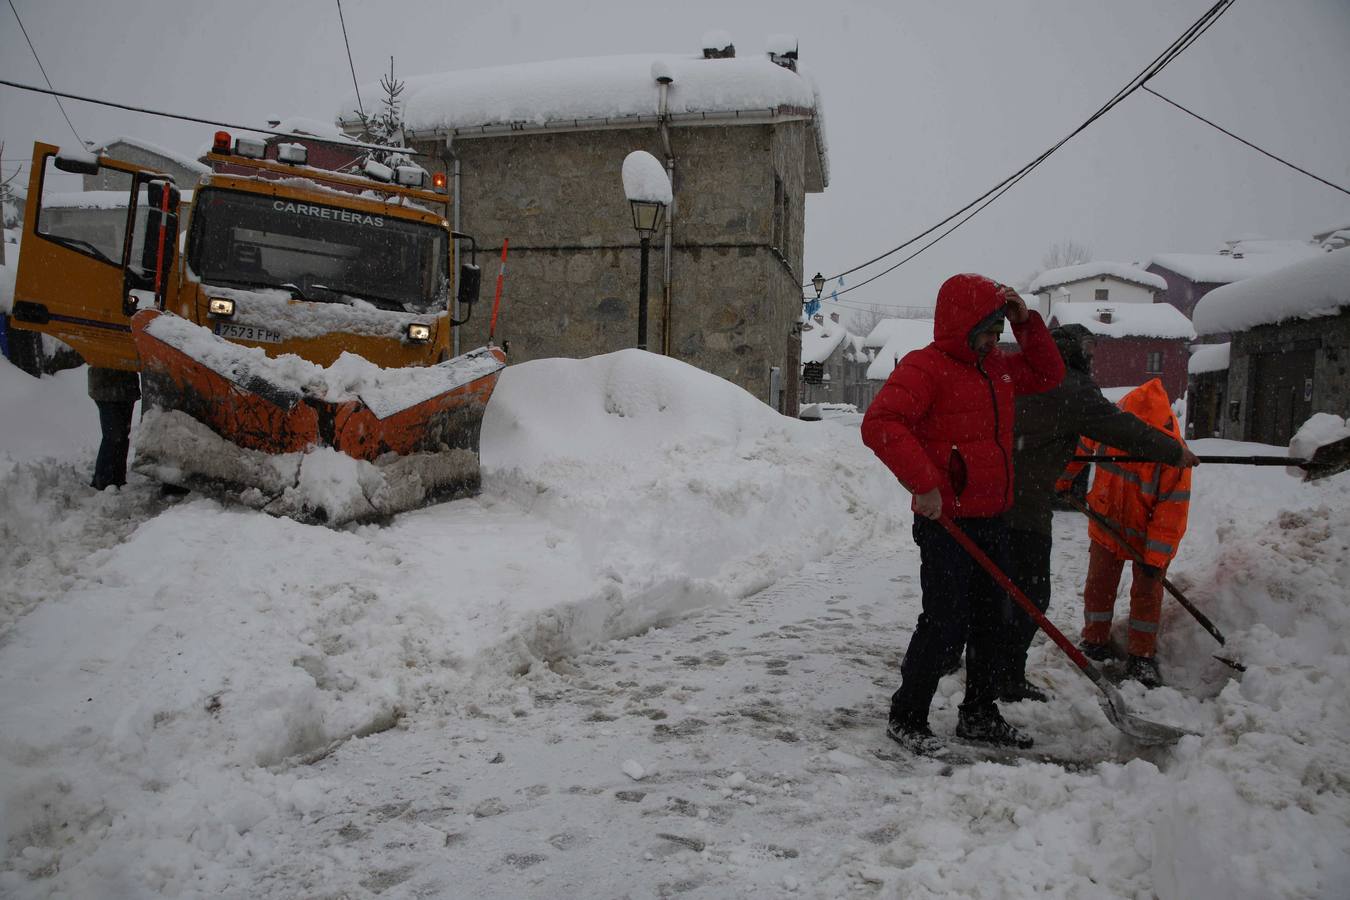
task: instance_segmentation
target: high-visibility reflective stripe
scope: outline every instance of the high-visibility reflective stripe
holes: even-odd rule
[[[1165,554],[1170,556],[1174,551],[1174,545],[1153,539],[1148,539],[1146,545],[1148,550]]]
[[[1089,622],[1110,622],[1113,617],[1112,612],[1105,612],[1085,611],[1085,620]]]
[[[1183,491],[1175,491],[1158,497],[1158,502],[1189,502],[1192,493],[1188,490]]]
[[[1158,623],[1153,623],[1131,618],[1129,621],[1129,627],[1133,630],[1145,633],[1157,633],[1159,628]]]
[[[1113,463],[1104,461],[1100,461],[1096,463],[1100,468],[1134,484],[1142,488],[1143,484],[1139,476],[1136,474],[1125,470]]]

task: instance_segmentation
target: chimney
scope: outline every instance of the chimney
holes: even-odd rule
[[[815,322],[823,326],[824,322],[824,318],[822,314],[817,313],[812,317]]]
[[[1231,254],[1233,259],[1244,259],[1244,253],[1240,251],[1235,251]]]
[[[838,312],[831,312],[830,317],[831,321],[838,324],[840,320],[840,316]]]
[[[703,59],[735,58],[735,49],[734,44],[729,33],[721,30],[715,30],[705,34],[702,41]]]
[[[788,34],[771,34],[767,40],[767,55],[774,64],[794,72],[797,72],[797,61],[799,57],[799,46],[795,37]]]
[[[1104,324],[1110,324],[1113,319],[1113,309],[1110,308],[1098,309],[1099,321]]]

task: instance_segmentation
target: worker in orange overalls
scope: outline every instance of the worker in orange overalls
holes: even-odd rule
[[[1166,568],[1175,555],[1187,525],[1191,478],[1191,470],[1161,463],[1119,463],[1100,461],[1087,505],[1111,524],[1145,560],[1133,565],[1130,599],[1127,675],[1150,689],[1164,684],[1155,659]],[[1135,558],[1097,523],[1091,521],[1089,569],[1084,594],[1084,625],[1080,647],[1087,656],[1100,661],[1112,657],[1109,641],[1114,605],[1125,560]],[[1155,378],[1121,398],[1118,405],[1184,445],[1179,426],[1163,384]],[[1080,440],[1080,453],[1107,456],[1125,454],[1085,438]],[[1057,491],[1070,489],[1073,478],[1085,463],[1072,463],[1056,484]]]

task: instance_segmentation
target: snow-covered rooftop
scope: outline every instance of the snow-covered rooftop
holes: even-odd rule
[[[134,137],[119,135],[107,141],[93,145],[96,151],[106,151],[109,146],[118,143],[123,143],[159,155],[192,172],[199,174],[204,174],[211,171],[209,167],[201,163],[196,159],[179,152],[168,149],[156,144]]]
[[[1147,265],[1165,268],[1194,282],[1226,284],[1263,274],[1316,256],[1324,251],[1316,245],[1305,241],[1247,238],[1229,242],[1228,252],[1208,254],[1186,253],[1163,253],[1154,255]]]
[[[523,128],[580,129],[655,123],[659,110],[659,91],[654,72],[672,77],[667,100],[672,121],[677,125],[691,122],[737,120],[754,121],[755,117],[782,116],[818,119],[820,103],[815,81],[799,67],[795,72],[771,62],[765,54],[709,60],[693,54],[632,54],[616,56],[566,59],[429,74],[406,78],[402,96],[405,131],[411,137],[518,130]],[[358,125],[356,93],[344,97],[334,118],[343,128]],[[828,182],[822,124],[816,120],[814,131],[824,182]],[[361,86],[362,97],[378,96],[381,88],[374,83]]]
[[[877,324],[864,343],[871,347],[870,342],[885,325],[885,340],[867,370],[867,379],[882,381],[887,379],[900,359],[912,351],[926,346],[932,342],[934,323],[933,319],[889,319]]]
[[[1045,270],[1033,280],[1028,288],[1029,292],[1034,294],[1053,287],[1105,276],[1159,290],[1166,290],[1167,285],[1164,279],[1132,264],[1109,261],[1095,261],[1082,264]]]
[[[1189,319],[1174,306],[1166,303],[1130,303],[1110,304],[1091,302],[1066,303],[1055,304],[1051,325],[1080,324],[1097,336],[1114,338],[1137,337],[1170,338],[1192,340],[1197,335]],[[1110,322],[1102,322],[1103,311],[1110,310]]]
[[[1232,332],[1295,318],[1312,318],[1337,314],[1340,309],[1350,306],[1350,247],[1329,252],[1319,251],[1313,258],[1210,291],[1197,305],[1193,314],[1196,331],[1201,334]]]
[[[317,119],[300,116],[291,116],[278,120],[270,120],[269,125],[270,130],[305,137],[321,138],[326,141],[331,141],[343,143],[355,143],[354,139],[345,133],[334,124]]]
[[[824,321],[817,321],[814,317],[805,321],[802,328],[801,340],[802,344],[801,359],[803,363],[816,362],[824,362],[845,340],[854,338],[842,322],[833,322],[828,314],[819,316]]]
[[[1193,374],[1200,374],[1228,370],[1230,363],[1230,343],[1226,342],[1219,344],[1205,344],[1193,346],[1188,365],[1188,373]]]

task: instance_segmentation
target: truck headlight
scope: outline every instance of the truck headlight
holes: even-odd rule
[[[427,343],[431,340],[432,330],[429,325],[418,323],[410,323],[407,328],[407,338],[410,343]]]
[[[208,308],[210,316],[219,317],[231,317],[235,311],[235,304],[233,300],[221,298],[210,298]]]

